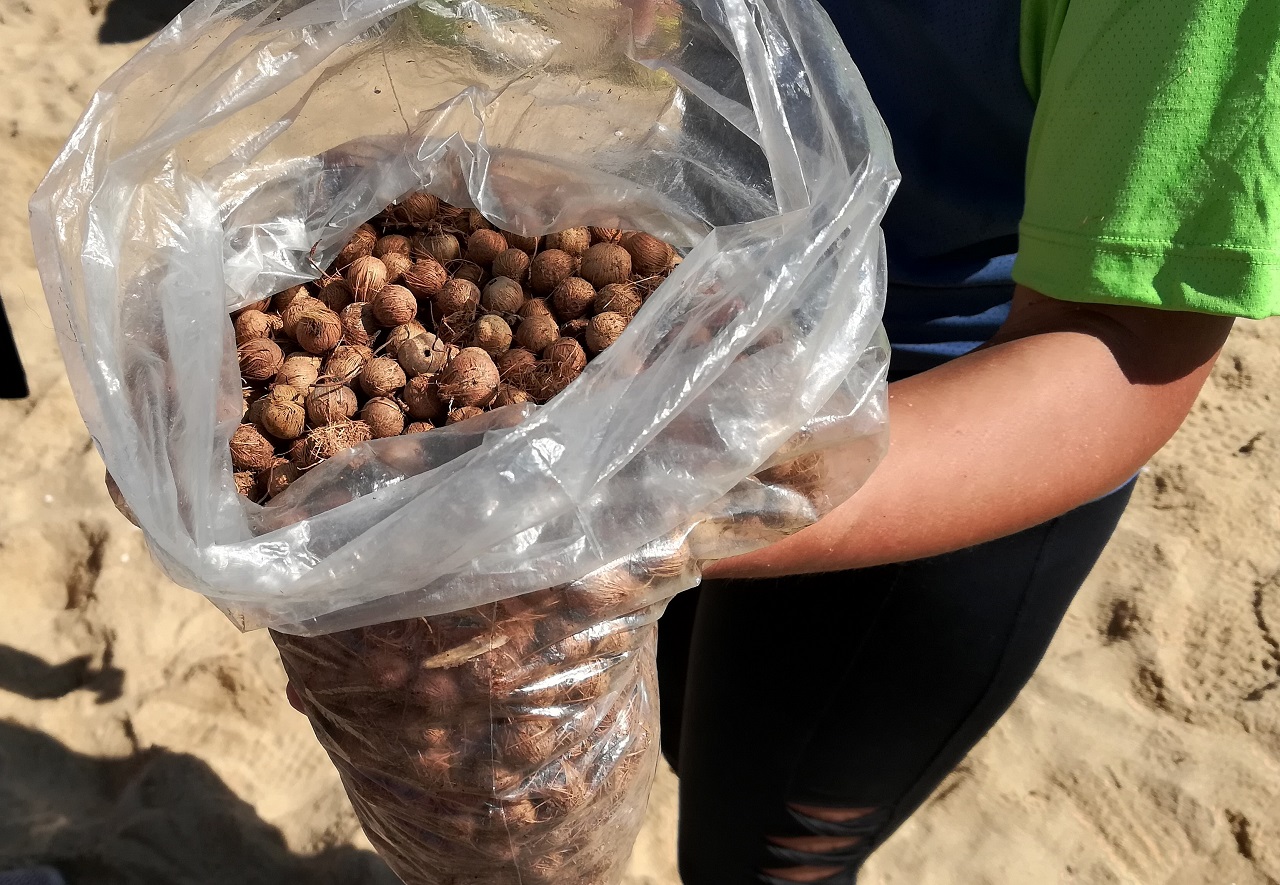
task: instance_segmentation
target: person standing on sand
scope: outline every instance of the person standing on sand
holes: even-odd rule
[[[710,566],[702,587],[677,596],[660,622],[659,662],[664,752],[680,778],[680,872],[685,885],[852,885],[866,857],[902,824],[1008,708],[1039,663],[1067,607],[1116,528],[1139,470],[1183,422],[1237,318],[1280,315],[1280,4],[1273,0],[825,0],[825,6],[888,125],[904,179],[884,221],[890,280],[885,322],[892,345],[889,454],[861,492],[818,524],[775,546]],[[640,45],[661,13],[657,0],[626,0]],[[703,108],[699,125],[719,126],[727,139],[744,136]]]
[[[1138,471],[1184,421],[1236,318],[1280,314],[1280,2],[1252,0],[825,0],[826,7],[893,135],[903,183],[884,220],[890,279],[885,323],[892,344],[889,454],[861,492],[816,525],[757,553],[712,565],[701,588],[676,597],[659,625],[659,663],[664,752],[680,778],[679,864],[684,885],[852,884],[862,863],[919,805],[1002,715],[1034,672],[1065,611],[1118,524]],[[635,0],[637,29],[652,25],[652,4]]]

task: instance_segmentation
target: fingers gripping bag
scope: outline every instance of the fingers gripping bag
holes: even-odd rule
[[[617,883],[639,825],[657,758],[656,624],[667,599],[697,583],[704,563],[761,547],[808,526],[859,488],[884,452],[886,343],[879,325],[886,276],[879,222],[898,180],[885,130],[834,28],[812,0],[509,0],[198,0],[102,87],[30,205],[40,268],[78,404],[121,497],[169,576],[206,596],[244,630],[271,627],[297,699],[331,757],[368,835],[405,883]],[[428,432],[361,441],[312,467],[264,504],[239,496],[229,443],[245,411],[231,312],[326,276],[351,236],[387,207],[424,192],[524,241],[577,225],[648,232],[675,246],[681,258],[614,342],[549,402],[508,405]]]

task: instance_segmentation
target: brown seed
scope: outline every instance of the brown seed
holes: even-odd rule
[[[280,370],[275,377],[275,383],[287,385],[305,392],[317,382],[321,365],[321,358],[312,355],[299,353],[286,357]]]
[[[309,468],[315,465],[318,461],[311,453],[308,444],[308,436],[301,437],[293,442],[289,450],[289,456],[292,461],[299,466],[300,470]]]
[[[269,338],[276,331],[282,329],[282,320],[277,316],[250,308],[239,312],[234,322],[235,337],[237,344],[241,344],[248,340],[259,338]]]
[[[266,403],[266,396],[264,394],[249,402],[244,412],[241,423],[251,424],[261,427],[261,412]]]
[[[361,225],[354,233],[348,242],[341,251],[335,263],[338,268],[344,268],[360,258],[371,255],[377,239],[377,232],[372,226],[366,223]]]
[[[509,349],[512,341],[512,330],[505,320],[495,314],[488,314],[480,318],[476,323],[472,333],[475,345],[492,356],[499,354]]]
[[[633,569],[647,580],[663,580],[687,574],[692,562],[692,552],[688,542],[681,534],[660,538],[647,545],[637,555],[638,563],[633,563]]]
[[[454,754],[444,750],[428,749],[418,752],[413,760],[416,780],[436,788],[443,788],[452,786],[455,780],[454,770],[455,766]],[[468,840],[475,838],[475,827],[470,817],[450,814],[445,819],[433,819],[433,829],[446,830],[460,838]],[[451,884],[465,882],[465,879],[450,877],[447,881]]]
[[[536,353],[542,350],[560,337],[559,326],[552,317],[535,315],[521,320],[515,332],[515,341],[520,347]]]
[[[522,881],[530,885],[553,885],[566,881],[565,869],[570,865],[573,852],[569,850],[557,850],[539,854],[538,856],[529,858],[527,868]],[[594,881],[609,874],[604,873],[599,876],[594,872],[583,870],[580,882]]]
[[[538,811],[530,800],[525,797],[512,802],[506,803],[502,806],[503,817],[507,825],[516,830],[526,829],[537,824],[539,820]]]
[[[299,470],[296,464],[286,458],[276,458],[271,465],[259,474],[259,479],[265,488],[268,496],[274,497],[282,493],[299,475]]]
[[[419,375],[408,380],[402,394],[409,416],[419,421],[432,422],[442,419],[447,412],[440,398],[434,377],[427,375]]]
[[[238,492],[241,496],[251,501],[257,501],[261,496],[261,485],[258,472],[254,471],[237,471],[232,475]]]
[[[268,392],[267,397],[273,397],[283,401],[299,403],[300,404],[304,402],[307,391],[301,388],[295,387],[286,383],[277,383]]]
[[[345,308],[340,314],[345,342],[350,345],[366,346],[370,345],[380,328],[374,315],[372,305],[366,302],[356,302]]]
[[[563,589],[566,600],[571,608],[593,623],[603,619],[606,615],[614,617],[636,610],[644,600],[644,595],[647,585],[624,567],[616,567],[599,570],[569,585]]]
[[[493,225],[488,222],[480,211],[476,209],[464,209],[456,221],[457,227],[469,235],[480,230],[493,230]]]
[[[475,311],[460,311],[455,313],[436,318],[436,332],[439,338],[448,345],[459,347],[469,339],[475,318]]]
[[[597,314],[608,312],[614,312],[629,317],[634,316],[644,303],[637,288],[629,282],[605,285],[599,292],[593,304],[592,313]]]
[[[430,298],[442,288],[448,279],[447,271],[440,263],[429,257],[418,259],[403,275],[402,280],[405,287],[421,298]]]
[[[390,398],[376,397],[367,402],[361,412],[361,420],[368,424],[375,438],[385,438],[398,435],[403,432],[405,425],[405,415],[399,404]]]
[[[325,361],[322,368],[324,378],[333,380],[345,384],[349,384],[354,381],[365,364],[373,359],[373,353],[366,345],[339,345]]]
[[[311,297],[308,288],[304,285],[298,285],[282,291],[274,295],[271,300],[271,309],[280,314],[297,298],[302,296]]]
[[[498,231],[487,229],[478,229],[469,235],[467,241],[466,256],[467,260],[482,266],[490,265],[497,256],[508,249],[507,241]]]
[[[564,371],[573,373],[575,377],[584,369],[587,363],[587,357],[582,347],[575,339],[568,337],[562,337],[545,347],[541,356],[555,367]]]
[[[392,690],[401,688],[405,685],[412,674],[410,662],[396,649],[384,647],[377,647],[370,650],[364,657],[363,662],[375,685],[381,690]]]
[[[393,397],[406,383],[407,379],[403,370],[394,359],[387,357],[379,357],[369,362],[359,374],[360,386],[369,397]]]
[[[577,263],[573,256],[561,250],[551,249],[539,253],[532,259],[529,270],[530,287],[536,295],[548,295],[562,282],[573,274]]]
[[[623,247],[610,243],[599,243],[590,247],[582,257],[579,275],[598,288],[614,283],[622,283],[629,279],[631,272],[631,256]]]
[[[409,195],[392,208],[394,217],[402,223],[417,226],[426,225],[435,218],[439,210],[439,199],[434,195],[419,191]]]
[[[416,703],[429,709],[438,718],[447,716],[455,711],[461,702],[461,693],[456,680],[451,673],[444,669],[435,668],[422,671],[414,680],[410,689],[410,694]]]
[[[356,301],[369,302],[388,281],[388,272],[385,264],[376,257],[369,256],[356,259],[346,270],[345,275]]]
[[[441,370],[451,357],[449,346],[432,333],[424,333],[403,342],[394,350],[395,358],[404,370],[407,378],[412,378],[423,375],[433,374]]]
[[[339,313],[354,301],[354,297],[349,287],[344,280],[336,278],[325,284],[316,297],[325,306],[335,312]]]
[[[469,261],[458,261],[451,265],[453,279],[468,281],[479,287],[489,277],[484,267]]]
[[[656,276],[636,277],[633,282],[643,298],[648,298],[655,292],[666,279],[666,275],[654,275]]]
[[[779,485],[788,487],[808,497],[820,496],[827,479],[828,466],[826,460],[821,452],[810,452],[758,473],[755,478],[768,485]]]
[[[273,378],[283,366],[284,356],[279,346],[273,341],[263,338],[253,338],[238,346],[238,357],[241,374],[245,380],[263,382]]]
[[[622,238],[621,244],[631,256],[633,270],[640,275],[647,276],[665,273],[671,269],[675,251],[666,243],[649,234],[641,232],[634,232]]]
[[[440,373],[438,377],[440,398],[454,407],[483,406],[492,400],[500,380],[498,371],[489,354],[476,346],[463,349]]]
[[[446,282],[431,300],[437,316],[449,316],[456,313],[467,312],[474,312],[480,302],[480,292],[477,286],[469,281],[455,278]]]
[[[495,364],[499,371],[500,379],[518,387],[522,385],[523,380],[534,370],[537,364],[537,357],[535,353],[523,348],[513,348],[496,357]]]
[[[304,431],[307,417],[305,408],[300,400],[299,391],[287,385],[280,385],[267,396],[261,409],[259,418],[263,430],[280,440],[292,440],[300,436]]]
[[[540,816],[544,819],[554,818],[567,815],[582,805],[589,797],[587,786],[581,772],[566,760],[561,760],[544,773],[540,783],[530,791],[530,797],[539,808]]]
[[[569,363],[554,364],[547,362],[539,365],[526,381],[525,388],[538,402],[544,403],[563,391],[581,374],[581,369],[576,369]]]
[[[295,460],[309,466],[331,457],[346,449],[372,440],[372,430],[363,421],[346,421],[323,426],[312,430],[303,440],[303,458],[294,456]]]
[[[622,236],[622,230],[615,228],[593,227],[588,228],[594,242],[606,242],[615,243],[619,242]]]
[[[313,307],[324,307],[321,302],[309,295],[302,295],[294,298],[281,312],[282,326],[282,332],[291,338],[295,336],[297,323],[308,310]]]
[[[355,392],[343,382],[329,382],[316,385],[308,395],[305,402],[306,415],[313,425],[322,426],[349,420],[358,410],[358,401]]]
[[[602,656],[610,656],[619,655],[634,650],[637,646],[639,641],[634,630],[615,627],[596,640],[594,647],[594,654]]]
[[[504,276],[497,276],[486,284],[481,297],[481,306],[487,311],[502,315],[510,315],[518,313],[525,301],[524,289],[514,279]]]
[[[583,316],[588,312],[595,300],[596,292],[590,283],[579,277],[570,277],[561,283],[552,293],[551,301],[554,312],[561,321],[573,320]]]
[[[530,262],[530,255],[522,249],[509,248],[493,259],[491,271],[497,277],[505,277],[518,281],[523,279],[527,274]]]
[[[425,326],[416,319],[410,322],[394,327],[388,334],[386,342],[386,349],[393,354],[407,341],[429,334]]]
[[[233,465],[240,470],[259,470],[269,466],[275,458],[274,447],[255,426],[248,424],[240,424],[231,436],[230,447]]]
[[[378,239],[373,247],[372,256],[381,259],[387,254],[396,253],[408,256],[411,248],[409,239],[399,234],[389,234]]]
[[[439,233],[415,238],[412,242],[412,256],[420,260],[428,257],[442,265],[459,259],[461,255],[461,247],[456,237],[450,234]]]
[[[621,313],[611,312],[604,312],[592,318],[585,333],[585,339],[588,350],[593,354],[598,354],[615,342],[625,329],[629,322],[629,318]]]
[[[435,428],[431,422],[419,421],[408,424],[404,432],[407,435],[427,432]]]
[[[231,312],[231,317],[233,321],[246,311],[254,310],[265,313],[272,309],[272,303],[273,299],[269,297],[243,305],[241,308]]]
[[[530,403],[534,400],[531,395],[521,388],[508,383],[500,383],[493,402],[493,408]]]
[[[510,247],[520,249],[531,256],[539,250],[541,243],[541,238],[536,236],[527,236],[505,231],[502,232]]]
[[[521,764],[543,763],[550,759],[557,742],[557,728],[554,720],[538,718],[534,719],[512,721],[499,727],[494,743],[502,760]]]
[[[591,246],[591,234],[588,228],[582,227],[576,227],[547,235],[545,239],[545,245],[547,249],[557,249],[574,256],[580,256]]]
[[[447,416],[446,421],[446,425],[452,425],[484,414],[483,408],[472,406],[467,406],[450,411]]]
[[[544,298],[534,298],[526,301],[522,306],[518,312],[521,319],[527,319],[537,316],[542,316],[550,318],[554,320],[555,316],[550,306],[548,299]]]
[[[295,326],[294,337],[304,350],[313,354],[324,354],[337,346],[343,336],[343,325],[339,315],[318,303],[309,307],[298,320]]]
[[[381,325],[391,327],[412,322],[417,315],[418,303],[413,293],[407,288],[397,285],[386,285],[372,300],[375,317]]]
[[[413,265],[413,259],[407,255],[399,253],[390,253],[382,258],[388,272],[388,283],[394,283],[400,280],[405,272],[409,270]]]
[[[582,340],[588,324],[588,320],[585,316],[570,321],[561,325],[561,336]]]

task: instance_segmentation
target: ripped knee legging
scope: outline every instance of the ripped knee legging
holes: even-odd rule
[[[1113,532],[1132,490],[1131,482],[1112,494],[1025,532],[945,556],[863,570],[774,580],[713,582],[675,598],[659,626],[659,653],[664,753],[680,778],[679,860],[683,885],[786,885],[793,882],[852,885],[865,858],[905,820],[1005,712],[1037,666],[1069,604]]]

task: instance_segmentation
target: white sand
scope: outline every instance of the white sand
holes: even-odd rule
[[[0,512],[0,857],[0,867],[35,857],[60,862],[83,882],[388,883],[356,825],[336,777],[305,723],[282,702],[283,675],[265,634],[242,636],[200,598],[165,581],[149,560],[139,533],[114,513],[101,486],[102,469],[72,401],[36,276],[24,205],[98,83],[130,54],[132,47],[102,47],[93,38],[102,16],[85,0],[0,0],[0,82],[22,85],[0,100],[0,287],[34,390],[29,401],[0,403],[1,478],[6,506]],[[1242,323],[1187,426],[1148,470],[1118,536],[1071,612],[1040,673],[1011,713],[929,803],[871,862],[868,884],[955,885],[1070,882],[1191,885],[1280,883],[1280,413],[1271,396],[1280,386],[1280,323]],[[674,885],[675,780],[664,775],[656,789],[627,885]]]

